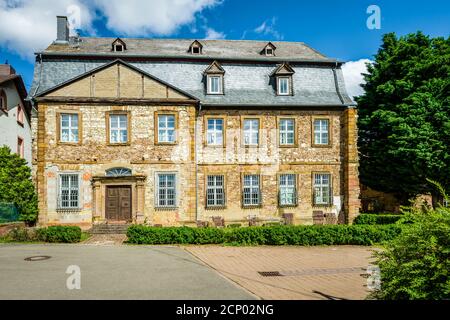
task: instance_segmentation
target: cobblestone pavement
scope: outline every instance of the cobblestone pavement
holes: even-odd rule
[[[94,234],[88,239],[82,242],[81,243],[81,244],[88,245],[120,245],[125,241],[127,240],[127,236],[124,234]]]
[[[368,295],[366,269],[373,260],[371,256],[374,249],[369,247],[349,246],[303,247],[232,247],[210,246],[187,246],[186,250],[231,280],[263,299],[279,299],[283,300],[296,299],[315,299],[330,299],[334,300],[347,299],[363,299]]]

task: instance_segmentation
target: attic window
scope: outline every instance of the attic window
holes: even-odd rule
[[[6,95],[4,91],[0,89],[0,111],[7,113],[8,110],[7,105],[7,99]]]
[[[262,54],[264,54],[266,56],[275,56],[275,50],[276,48],[270,41],[264,48],[261,53]]]
[[[224,76],[225,72],[219,62],[215,61],[205,70],[204,74],[206,77],[206,93],[209,95],[215,95],[219,94],[219,95],[224,93]]]
[[[124,41],[119,38],[117,38],[112,44],[112,51],[117,52],[122,52],[126,50],[126,45]]]
[[[189,52],[192,54],[198,55],[202,54],[202,45],[199,41],[195,40],[190,46],[189,48]]]
[[[272,72],[271,76],[275,78],[276,94],[279,96],[288,96],[294,94],[293,85],[293,74],[296,72],[292,68],[288,63],[283,63]]]

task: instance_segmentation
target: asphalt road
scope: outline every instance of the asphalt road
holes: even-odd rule
[[[166,246],[114,246],[27,244],[0,244],[0,299],[192,299],[197,300],[220,299],[256,299],[254,296],[210,268],[181,248]],[[28,256],[50,256],[48,260],[34,261],[25,261]],[[80,275],[78,279],[78,266]],[[67,285],[69,278],[69,284],[70,290]],[[75,288],[80,284],[80,289]]]

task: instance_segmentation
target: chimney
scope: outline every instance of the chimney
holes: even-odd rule
[[[67,16],[57,16],[57,38],[55,42],[61,44],[67,44],[69,40],[69,26]]]
[[[0,64],[0,76],[7,76],[16,74],[14,69],[11,65],[7,64]]]

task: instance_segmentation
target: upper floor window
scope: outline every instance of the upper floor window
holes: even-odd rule
[[[114,144],[123,144],[128,143],[129,136],[128,131],[128,114],[109,114],[109,143]]]
[[[20,105],[18,105],[17,108],[17,122],[21,125],[23,126],[24,122],[24,111],[22,106]]]
[[[327,119],[315,119],[314,122],[314,145],[329,145],[329,120]]]
[[[245,146],[255,146],[259,145],[259,126],[260,124],[259,119],[247,118],[243,120],[243,132],[244,140],[243,142]]]
[[[224,76],[225,72],[219,62],[215,61],[203,72],[206,76],[206,93],[209,94],[223,94],[224,90]]]
[[[24,158],[24,142],[23,138],[19,137],[18,136],[17,145],[17,154],[22,158]]]
[[[296,178],[296,174],[281,174],[279,177],[279,206],[293,206],[297,204],[297,197]]]
[[[189,48],[189,52],[192,54],[202,54],[202,50],[203,46],[199,41],[195,40],[190,46]]]
[[[8,112],[7,101],[6,93],[2,90],[0,88],[0,111],[6,112],[6,113]]]
[[[223,145],[224,125],[224,119],[222,118],[208,118],[206,122],[207,122],[207,132],[206,130],[207,145],[217,146],[219,145]]]
[[[126,45],[124,41],[119,38],[117,38],[112,44],[112,51],[117,52],[122,52],[126,50]]]
[[[176,118],[175,114],[158,114],[157,117],[157,142],[160,143],[175,143],[176,141]]]
[[[331,180],[331,175],[327,173],[317,173],[313,175],[313,187],[314,185],[313,193],[314,205],[329,205],[332,203]]]
[[[156,176],[156,207],[176,207],[176,173],[158,173]]]
[[[70,142],[77,143],[79,140],[79,123],[78,114],[61,114],[60,117],[60,142]]]
[[[79,174],[60,174],[59,177],[58,207],[64,209],[72,209],[79,208]]]
[[[279,139],[280,145],[284,146],[288,146],[296,144],[295,143],[295,121],[296,120],[292,119],[283,118],[279,120]]]

